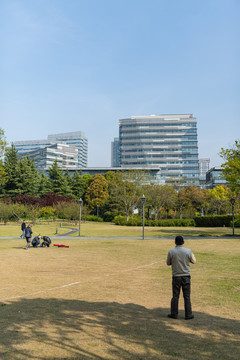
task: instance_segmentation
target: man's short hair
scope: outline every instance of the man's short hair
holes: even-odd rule
[[[176,236],[175,240],[175,244],[177,245],[181,245],[184,244],[184,240],[182,236]]]

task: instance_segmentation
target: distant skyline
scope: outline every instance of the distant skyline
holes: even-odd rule
[[[239,61],[239,28],[240,4],[239,0],[195,0],[100,0],[0,0],[0,42],[1,46],[0,69],[0,127],[4,130],[8,142],[36,139],[46,139],[48,134],[78,131],[83,131],[88,139],[88,166],[111,166],[111,141],[118,136],[119,119],[138,115],[165,114],[193,114],[198,120],[198,141],[200,158],[211,158],[210,167],[220,165],[222,161],[218,154],[222,147],[226,148],[231,147],[240,136]]]

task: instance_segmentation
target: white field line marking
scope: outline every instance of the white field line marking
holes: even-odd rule
[[[16,296],[0,299],[0,301],[6,301],[20,298],[27,297],[40,294],[45,293],[49,291],[53,291],[56,290],[61,289],[72,286],[77,285],[88,282],[101,280],[105,277],[115,276],[120,274],[123,273],[134,271],[148,267],[150,267],[163,261],[164,260],[160,260],[149,264],[141,265],[143,266],[138,266],[134,268],[131,268],[123,270],[117,272],[104,275],[99,277],[95,277],[84,281],[80,281],[63,285],[57,287],[45,289],[45,290],[29,293],[24,294],[22,295]]]

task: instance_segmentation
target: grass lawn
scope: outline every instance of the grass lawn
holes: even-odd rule
[[[174,237],[179,234],[186,237],[196,236],[207,237],[215,236],[219,237],[232,236],[232,228],[225,227],[217,228],[174,227],[145,227],[145,237]],[[83,222],[81,224],[81,237],[142,237],[142,227],[132,226],[118,226],[111,223]],[[72,222],[62,222],[62,228],[60,225],[60,221],[56,222],[43,222],[34,224],[32,228],[33,230],[33,237],[39,234],[43,235],[52,236],[56,235],[56,229],[58,234],[63,234],[68,232],[71,228],[75,228],[77,232],[71,235],[74,237],[78,236],[78,223]],[[22,232],[20,229],[21,224],[17,223],[9,223],[6,225],[0,224],[0,236],[20,236]],[[240,228],[235,228],[235,235],[240,237]]]
[[[0,306],[0,359],[36,359],[131,360],[139,359],[188,360],[239,360],[240,356],[240,269],[239,265],[240,247],[240,239],[186,239],[185,246],[192,248],[198,263],[192,266],[192,302],[195,319],[185,322],[182,295],[179,306],[180,311],[178,320],[168,319],[171,294],[171,269],[165,265],[168,250],[173,246],[173,240],[163,239],[142,240],[138,239],[80,239],[53,240],[53,243],[60,243],[70,245],[69,249],[54,247],[23,250],[24,239],[8,239],[0,240],[0,261],[1,283]],[[113,231],[111,225],[107,232],[106,225],[102,224],[92,232],[109,234]],[[127,228],[130,234],[135,230]]]

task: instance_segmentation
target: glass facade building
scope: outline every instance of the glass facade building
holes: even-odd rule
[[[88,149],[88,141],[84,133],[80,131],[76,132],[72,132],[56,134],[48,135],[48,138],[45,140],[35,140],[21,141],[17,141],[13,143],[20,156],[25,155],[31,151],[36,150],[42,149],[51,145],[59,143],[63,144],[72,145],[78,149],[78,168],[87,167]]]
[[[199,185],[198,139],[197,136],[197,119],[190,114],[185,114],[181,115],[161,115],[139,116],[134,116],[130,118],[119,120],[120,167],[143,167],[147,168],[159,166],[161,177],[165,183],[172,183],[181,181],[186,184],[190,184]]]
[[[114,140],[111,144],[111,166],[114,167],[120,167],[120,153],[119,142],[119,138],[114,138]]]

